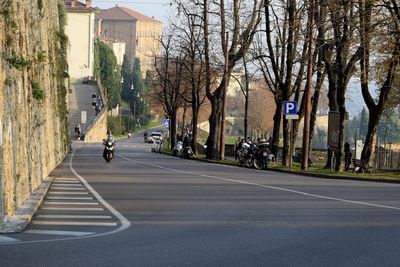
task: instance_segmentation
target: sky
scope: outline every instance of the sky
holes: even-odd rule
[[[114,7],[115,5],[127,7],[132,9],[149,17],[153,17],[159,21],[163,22],[163,27],[166,28],[168,24],[168,14],[171,14],[170,7],[170,2],[173,0],[93,0],[93,6],[98,7],[104,9]],[[85,0],[80,1],[85,2]]]

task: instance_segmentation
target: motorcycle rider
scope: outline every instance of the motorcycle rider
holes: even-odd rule
[[[103,145],[107,145],[108,142],[111,142],[115,147],[115,141],[111,131],[108,131],[107,136],[107,140],[106,138],[103,142]],[[106,147],[105,147],[103,151],[103,155],[104,159],[107,159],[107,151]],[[114,150],[112,150],[112,158],[114,158]]]

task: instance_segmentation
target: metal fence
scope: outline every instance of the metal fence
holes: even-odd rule
[[[375,168],[382,170],[400,170],[400,152],[399,150],[385,149],[381,149],[376,152],[376,153],[374,158]]]

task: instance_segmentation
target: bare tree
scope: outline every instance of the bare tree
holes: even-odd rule
[[[362,54],[362,49],[360,45],[357,49],[356,36],[357,22],[355,19],[355,1],[319,0],[320,15],[322,20],[326,19],[329,26],[327,30],[322,32],[320,38],[324,39],[322,46],[322,57],[326,68],[329,85],[329,90],[328,94],[330,111],[335,111],[340,113],[339,141],[338,144],[339,149],[336,162],[336,170],[342,170],[342,160],[344,152],[344,124],[346,116],[345,95],[349,81],[356,71],[356,65]],[[330,168],[331,160],[331,151],[325,168]]]
[[[175,1],[178,6],[180,12],[179,16],[179,20],[175,25],[179,47],[178,48],[185,56],[186,60],[183,64],[185,69],[182,78],[186,80],[191,89],[187,90],[181,95],[185,102],[191,104],[192,114],[192,136],[191,145],[194,152],[197,153],[197,149],[196,147],[198,136],[198,130],[197,128],[200,109],[204,103],[206,98],[205,89],[206,80],[204,58],[204,42],[202,24],[202,17],[199,13],[200,9],[198,5],[190,1],[182,0]]]
[[[365,141],[365,144],[360,158],[366,162],[370,160],[372,149],[373,139],[376,132],[379,121],[389,101],[389,95],[394,85],[396,71],[400,63],[400,12],[397,0],[377,1],[371,1],[359,0],[360,35],[362,52],[360,63],[361,75],[361,86],[362,94],[369,111],[368,130]],[[369,88],[371,77],[370,73],[377,68],[381,69],[380,73],[375,73],[375,77],[377,77],[379,86],[378,90],[379,96],[376,102],[371,95]],[[370,54],[374,51],[374,56],[377,66],[371,65]],[[375,2],[380,2],[376,5],[375,6]]]
[[[152,96],[157,102],[163,106],[165,112],[170,119],[170,129],[171,151],[175,145],[176,140],[177,112],[182,105],[183,100],[181,96],[181,92],[185,86],[184,86],[182,77],[183,69],[183,63],[186,60],[179,54],[174,54],[172,42],[172,36],[170,34],[160,41],[162,49],[162,56],[155,58],[155,62],[154,62],[157,78],[155,82],[154,91]]]
[[[248,49],[252,41],[258,25],[260,21],[260,10],[261,0],[254,0],[249,5],[249,1],[239,0],[231,0],[232,10],[229,10],[226,6],[225,0],[214,0],[216,1],[203,0],[202,4],[203,14],[203,29],[205,45],[205,51],[206,77],[207,77],[206,90],[207,97],[211,104],[211,114],[209,118],[210,130],[207,145],[206,157],[210,159],[216,159],[218,155],[218,141],[220,134],[222,112],[223,114],[224,92],[225,84],[229,84],[229,78],[237,62],[241,59]],[[223,56],[228,58],[228,64],[224,70],[221,81],[214,91],[212,90],[211,81],[211,74],[212,64],[211,59],[214,55],[215,60],[221,56],[211,53],[210,44],[211,38],[219,43]],[[211,29],[211,23],[219,21],[217,31]],[[232,32],[230,40],[227,39],[225,33]]]
[[[274,151],[276,154],[278,145],[282,118],[282,112],[283,102],[290,100],[291,96],[296,93],[295,98],[299,99],[304,79],[304,70],[307,60],[307,48],[304,34],[306,31],[303,19],[306,10],[303,1],[287,0],[276,0],[264,1],[265,21],[264,36],[260,36],[256,45],[258,53],[258,57],[260,69],[269,88],[274,95],[276,105],[276,109],[274,117],[274,127],[273,131]],[[289,150],[289,125],[287,120],[283,120],[283,150],[282,165],[288,164]],[[262,45],[265,41],[266,45]]]

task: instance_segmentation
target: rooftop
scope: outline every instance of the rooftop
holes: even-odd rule
[[[161,22],[153,18],[144,15],[131,9],[125,7],[115,6],[115,7],[107,9],[101,9],[99,15],[101,19],[105,20],[136,21],[143,21],[157,23],[161,23]]]

